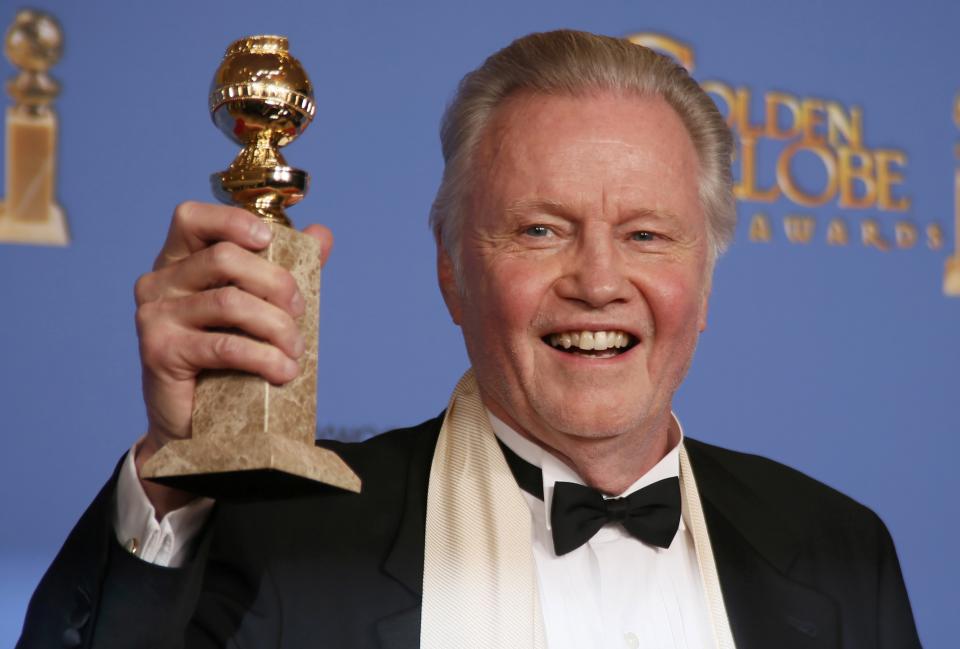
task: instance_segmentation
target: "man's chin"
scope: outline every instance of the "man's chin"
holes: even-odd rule
[[[574,440],[579,439],[584,441],[609,439],[624,436],[644,435],[643,429],[651,425],[648,411],[637,409],[637,402],[633,402],[630,409],[623,408],[619,409],[613,408],[599,400],[592,403],[586,400],[571,407],[568,403],[562,408],[553,410],[545,409],[540,410],[540,419],[555,437],[559,436]]]

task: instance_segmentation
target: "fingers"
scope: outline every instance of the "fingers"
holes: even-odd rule
[[[306,345],[294,320],[304,313],[304,300],[291,273],[256,254],[270,243],[270,228],[249,212],[233,207],[187,202],[176,207],[166,241],[152,272],[145,274],[136,282],[137,322],[144,368],[160,387],[152,391],[148,401],[164,402],[152,392],[175,393],[171,382],[191,383],[200,370],[229,368],[256,373],[271,381],[288,381],[298,373],[294,359],[301,357]],[[328,257],[334,237],[325,226],[312,225],[304,231],[319,242],[322,262]]]
[[[191,381],[202,369],[232,369],[259,375],[271,383],[281,385],[295,378],[300,372],[299,363],[288,356],[274,345],[231,332],[213,332],[187,328],[170,327],[162,331],[155,329],[141,336],[141,354],[145,367],[165,383]],[[189,394],[192,400],[192,384]],[[155,368],[162,370],[155,373]]]
[[[142,360],[147,369],[154,374],[174,380],[191,380],[202,369],[234,369],[255,373],[274,383],[283,383],[295,377],[299,372],[297,360],[304,352],[304,341],[294,321],[284,312],[232,286],[180,299],[148,303],[138,309],[137,316]],[[233,331],[210,331],[212,327],[228,328]],[[243,333],[259,338],[254,340]]]
[[[252,295],[267,301],[296,317],[303,313],[304,301],[291,274],[282,268],[231,242],[219,242],[196,252],[178,262],[142,276],[135,285],[135,297],[138,305],[157,300],[181,297],[228,285],[235,286]]]
[[[293,318],[286,312],[236,287],[229,286],[196,294],[180,300],[161,301],[157,305],[158,309],[168,311],[167,317],[174,318],[179,325],[195,329],[227,328],[238,329],[262,341],[272,343],[292,359],[300,358],[305,348],[305,342]]]
[[[321,243],[321,264],[325,265],[333,245],[333,236],[331,231],[325,226],[317,224],[307,226],[303,232],[313,237]]]
[[[272,236],[269,227],[256,216],[245,210],[234,207],[193,202],[185,202],[176,207],[165,243],[154,265],[154,269],[162,268],[178,261],[216,241],[229,241],[241,247],[253,250],[259,250],[267,246]]]
[[[192,343],[180,350],[180,354],[197,368],[212,369],[233,369],[259,375],[271,383],[281,385],[295,378],[300,371],[298,362],[290,358],[271,345],[233,334],[205,332],[191,336]]]

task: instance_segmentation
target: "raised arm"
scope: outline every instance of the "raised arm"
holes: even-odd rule
[[[234,207],[186,202],[176,208],[166,241],[151,271],[136,281],[137,321],[148,429],[136,452],[136,470],[166,442],[190,436],[195,376],[204,369],[235,369],[254,373],[277,385],[293,379],[299,371],[295,359],[303,352],[303,343],[294,319],[305,307],[294,280],[287,271],[255,255],[269,244],[271,234],[254,215]],[[78,522],[32,596],[18,649],[49,647],[112,647],[166,646],[164,638],[179,646],[184,628],[190,618],[203,573],[203,547],[199,549],[196,559],[176,569],[147,564],[123,549],[116,541],[114,526],[118,470]],[[158,520],[192,500],[192,495],[145,481],[140,481]],[[304,231],[320,241],[324,262],[332,245],[332,236],[326,227],[314,225]]]
[[[304,302],[290,273],[254,254],[269,244],[271,232],[254,215],[238,208],[186,202],[176,208],[166,241],[151,271],[136,282],[137,324],[143,373],[143,389],[148,422],[148,432],[136,455],[137,470],[168,441],[189,437],[196,374],[205,369],[235,369],[257,374],[278,385],[291,380],[300,372],[295,361],[303,352],[304,342],[293,319],[304,311]],[[191,495],[144,480],[143,487],[159,518],[190,500]],[[329,229],[315,224],[304,231],[320,240],[325,260],[333,243]]]

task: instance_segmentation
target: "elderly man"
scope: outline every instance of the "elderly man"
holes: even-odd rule
[[[365,480],[362,495],[338,492],[298,499],[216,504],[137,478],[137,468],[169,440],[188,437],[195,376],[205,368],[241,368],[279,384],[294,378],[303,343],[292,320],[304,307],[290,275],[253,255],[270,237],[254,216],[234,208],[181,204],[154,270],[137,282],[138,321],[149,427],[71,535],[31,602],[20,646],[453,647],[743,647],[919,647],[912,616],[890,537],[874,513],[800,474],[762,458],[726,451],[686,438],[670,407],[706,323],[713,265],[732,237],[731,134],[711,101],[683,69],[662,56],[623,41],[573,31],[522,37],[465,77],[442,125],[445,174],[430,216],[438,244],[439,285],[452,318],[461,327],[472,365],[439,418],[356,445],[330,443]],[[319,225],[307,229],[329,253],[332,236]],[[223,327],[244,330],[251,338],[223,332]]]

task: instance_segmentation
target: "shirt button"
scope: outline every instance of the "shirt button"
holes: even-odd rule
[[[82,644],[82,638],[79,631],[72,627],[65,630],[61,638],[63,646],[70,649],[78,647]]]
[[[624,633],[624,638],[625,644],[628,649],[638,649],[640,645],[639,639],[636,634],[632,632]]]

